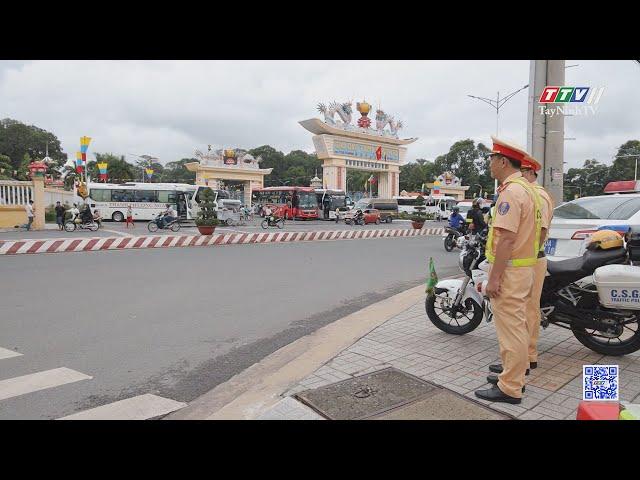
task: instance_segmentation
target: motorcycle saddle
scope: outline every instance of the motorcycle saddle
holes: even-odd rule
[[[559,261],[554,261],[548,260],[547,267],[547,271],[552,275],[567,275],[576,276],[580,275],[585,276],[592,274],[597,268],[606,265],[618,263],[622,263],[626,258],[626,249],[622,247],[617,249],[604,250],[586,251],[583,256]]]

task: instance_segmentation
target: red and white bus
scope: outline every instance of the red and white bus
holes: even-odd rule
[[[252,190],[252,204],[268,205],[272,208],[279,209],[284,215],[286,219],[300,218],[301,219],[318,219],[318,205],[315,191],[312,187],[281,186],[279,187],[269,187]]]

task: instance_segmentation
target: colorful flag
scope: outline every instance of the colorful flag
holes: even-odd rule
[[[429,268],[429,276],[427,277],[426,288],[426,293],[431,296],[434,292],[434,289],[438,281],[437,273],[436,273],[434,264],[432,256],[430,257]]]
[[[83,167],[82,156],[81,152],[76,152],[76,172],[78,173],[82,173],[83,171]]]
[[[153,176],[154,170],[150,168],[146,168],[145,170],[148,177],[151,178]]]
[[[106,162],[102,162],[97,164],[99,171],[99,179],[105,181],[106,183],[107,177],[107,169],[108,165]]]
[[[382,156],[382,149],[380,145],[376,150],[376,156],[377,160],[381,160]]]

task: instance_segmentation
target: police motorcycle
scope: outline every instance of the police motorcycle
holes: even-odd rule
[[[624,234],[624,239],[611,236],[611,227],[602,227],[584,242],[590,242],[582,256],[559,261],[549,260],[541,298],[541,325],[545,330],[550,323],[562,328],[569,329],[580,343],[598,353],[611,356],[621,356],[640,350],[640,269],[636,264],[640,259],[640,227],[617,226],[614,228]],[[478,289],[484,291],[488,278],[489,266],[484,257],[485,237],[465,238],[460,255],[459,266],[466,276],[462,279],[449,279],[438,282],[433,293],[427,297],[425,305],[429,320],[438,328],[447,333],[459,335],[469,333],[479,326],[483,318],[488,322],[492,320],[490,301]]]

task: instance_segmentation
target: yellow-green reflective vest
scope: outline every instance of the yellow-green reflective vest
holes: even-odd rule
[[[513,259],[509,260],[508,265],[518,267],[535,265],[537,261],[537,256],[540,249],[541,221],[542,221],[541,213],[541,197],[535,188],[527,181],[521,177],[518,177],[506,183],[517,183],[524,187],[526,191],[530,194],[534,201],[534,215],[536,223],[536,228],[534,242],[534,246],[531,257]],[[494,228],[493,221],[488,233],[485,255],[489,263],[493,264],[495,260],[493,253],[493,238]],[[495,218],[495,205],[492,212],[492,217]]]

